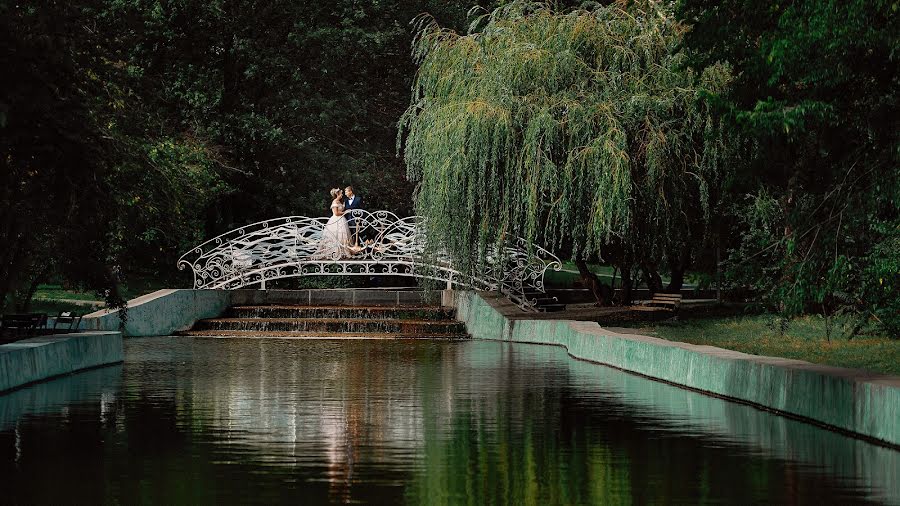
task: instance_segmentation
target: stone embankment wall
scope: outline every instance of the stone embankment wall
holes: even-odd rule
[[[8,390],[39,381],[85,369],[122,362],[124,358],[122,336],[120,332],[87,332],[83,333],[36,337],[18,341],[0,346],[0,392]]]
[[[395,305],[440,304],[440,291],[425,292],[418,290],[352,289],[268,290],[241,289],[231,290],[163,289],[129,301],[126,311],[127,316],[123,326],[119,310],[101,310],[85,316],[80,325],[81,330],[122,331],[125,336],[167,336],[177,331],[190,329],[198,320],[220,316],[231,305],[246,305],[288,304],[293,305]]]
[[[746,403],[882,442],[895,447],[900,446],[900,378],[861,371],[818,365],[796,360],[751,355],[713,347],[674,342],[646,336],[618,334],[603,328],[596,323],[552,320],[509,319],[499,310],[497,301],[471,292],[457,292],[453,298],[458,318],[464,322],[472,338],[563,346],[572,357],[611,366],[651,378]]]
[[[87,315],[81,320],[81,330],[116,331],[121,330],[125,336],[151,336],[170,335],[175,331],[190,328],[197,320],[219,316],[230,304],[231,292],[219,290],[164,289],[128,301],[124,326],[119,310],[101,310]]]

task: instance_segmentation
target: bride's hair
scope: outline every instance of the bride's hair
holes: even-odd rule
[[[341,191],[339,188],[334,188],[330,190],[330,195],[331,195],[333,199],[338,197],[340,195]]]

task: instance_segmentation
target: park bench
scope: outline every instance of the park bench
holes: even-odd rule
[[[677,313],[682,301],[682,294],[660,293],[655,293],[650,300],[644,302],[644,305],[650,307],[662,308],[670,310],[674,313]]]
[[[60,312],[56,318],[53,325],[53,333],[60,333],[77,332],[80,326],[81,316],[73,312]]]
[[[46,329],[47,321],[47,315],[40,313],[31,313],[27,314],[4,314],[0,320],[0,334],[4,339],[15,338],[34,335],[39,329]]]
[[[557,297],[548,295],[542,292],[527,292],[525,296],[527,300],[535,301],[535,306],[538,311],[543,312],[556,312],[565,310],[566,306],[565,304],[560,302]]]

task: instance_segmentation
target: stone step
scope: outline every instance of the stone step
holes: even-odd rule
[[[284,339],[336,340],[346,339],[355,340],[363,340],[370,339],[374,340],[421,339],[440,339],[457,340],[470,338],[467,334],[431,333],[356,333],[338,332],[334,333],[322,332],[288,331],[249,331],[229,330],[225,331],[207,330],[190,330],[176,333],[182,336],[217,338]]]
[[[229,318],[286,318],[301,319],[306,318],[321,319],[325,318],[342,319],[387,319],[398,320],[402,319],[423,320],[453,320],[455,316],[455,310],[438,306],[398,306],[394,307],[378,306],[314,306],[292,305],[259,305],[257,306],[234,306],[228,309],[223,316]]]
[[[453,320],[374,319],[310,318],[303,319],[289,318],[218,318],[202,320],[196,323],[192,330],[206,331],[294,332],[345,333],[361,334],[372,333],[425,334],[431,335],[466,334],[465,326],[460,322]]]

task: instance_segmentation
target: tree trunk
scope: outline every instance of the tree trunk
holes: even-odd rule
[[[662,279],[655,267],[643,265],[642,270],[647,287],[651,294],[655,294],[663,291]]]
[[[683,287],[684,281],[684,275],[690,259],[690,248],[684,245],[678,253],[678,257],[670,256],[669,259],[669,265],[671,278],[666,290],[667,292],[674,293],[680,292]]]
[[[680,292],[683,287],[684,281],[684,268],[672,269],[670,282],[666,288],[666,292],[675,293]]]
[[[44,266],[31,278],[26,292],[22,295],[17,303],[17,311],[21,313],[25,313],[29,312],[32,299],[40,283],[43,281],[48,270],[48,267]]]
[[[5,251],[6,255],[2,259],[0,263],[0,309],[3,309],[8,297],[12,296],[13,300],[18,285],[21,278],[21,272],[27,264],[28,257],[25,243],[27,239],[19,237],[14,228],[8,235],[11,240],[9,245]]]
[[[623,264],[620,269],[621,273],[622,287],[622,298],[621,303],[624,305],[628,305],[632,303],[633,289],[633,280],[631,270],[631,266],[627,264]]]
[[[600,281],[598,277],[594,273],[590,271],[584,259],[578,258],[575,262],[583,283],[585,287],[589,289],[600,307],[606,305],[611,301],[611,289]]]

